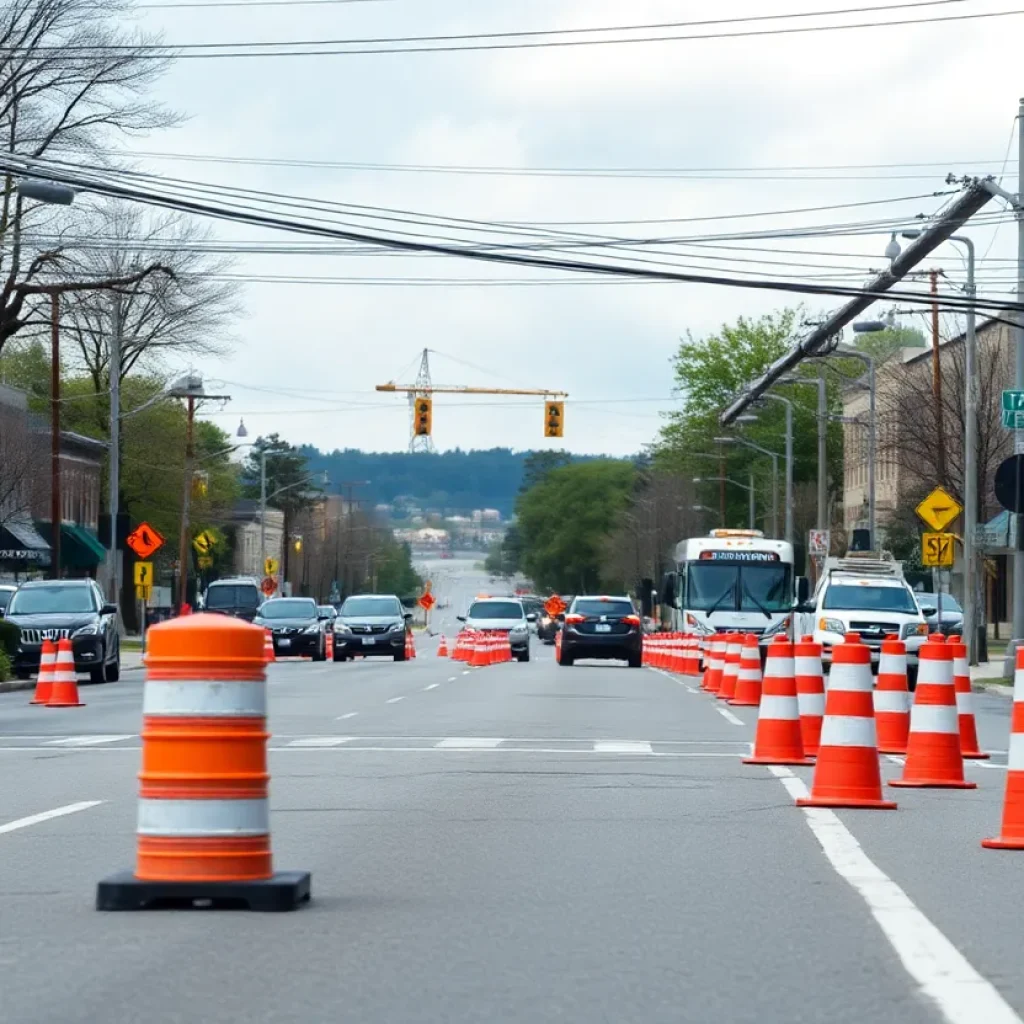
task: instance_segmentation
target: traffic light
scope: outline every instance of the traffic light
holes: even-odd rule
[[[564,401],[550,401],[545,403],[544,437],[562,437],[564,422]]]
[[[296,553],[301,553],[303,546],[303,539],[301,535],[293,535],[293,548]]]
[[[430,436],[432,429],[432,399],[425,397],[416,397],[414,407],[414,434],[417,436]]]

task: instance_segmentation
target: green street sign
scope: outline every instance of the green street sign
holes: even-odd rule
[[[1024,411],[1011,411],[1004,408],[1002,411],[1002,424],[1005,428],[1017,430],[1024,429]],[[1007,393],[1008,392],[1004,392],[1004,397]]]
[[[1002,394],[1001,407],[1004,413],[1004,425],[1006,425],[1005,420],[1005,413],[1010,412],[1024,412],[1024,390],[1003,390]]]

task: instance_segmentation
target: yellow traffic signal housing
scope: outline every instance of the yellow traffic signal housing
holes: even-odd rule
[[[417,396],[414,402],[414,435],[419,436],[430,436],[432,431],[432,399],[425,397]]]
[[[550,401],[545,403],[544,437],[562,437],[564,424],[564,401]]]

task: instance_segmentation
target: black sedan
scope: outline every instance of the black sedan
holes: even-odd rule
[[[253,623],[271,631],[275,656],[309,656],[315,661],[326,661],[326,646],[327,614],[321,613],[313,598],[277,598],[264,601]]]
[[[345,600],[334,623],[334,661],[353,659],[356,655],[392,657],[394,661],[404,661],[407,626],[413,615],[405,611],[398,597],[394,595],[353,595]]]
[[[579,658],[613,659],[626,660],[631,668],[640,668],[642,663],[642,626],[640,617],[628,596],[580,596],[575,598],[564,616],[559,665],[570,666]]]

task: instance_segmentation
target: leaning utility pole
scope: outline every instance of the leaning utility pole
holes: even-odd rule
[[[938,287],[939,271],[934,269],[929,272],[932,299],[931,312],[933,392],[936,419],[937,465],[937,484],[946,486],[946,469],[944,423],[944,417],[942,403],[942,385],[939,320]]]
[[[1018,304],[1024,303],[1024,99],[1020,99],[1018,113],[1018,191],[1015,204],[1015,212],[1018,229],[1017,300]],[[1013,559],[1013,591],[1012,636],[1015,640],[1024,640],[1024,515],[1017,513],[1016,518],[1016,547]],[[1015,385],[1017,389],[1024,389],[1024,309],[1018,309],[1017,316],[1015,364]],[[1024,453],[1024,431],[1016,430],[1015,435],[1015,453]]]

